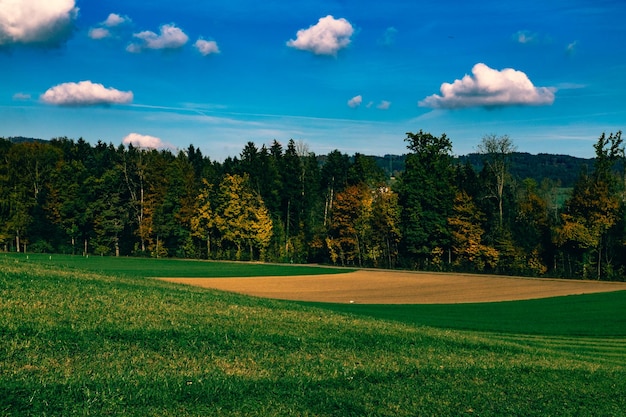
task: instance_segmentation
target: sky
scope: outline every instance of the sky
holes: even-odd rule
[[[239,155],[247,142],[269,146],[275,140],[285,145],[292,138],[319,155],[336,150],[349,154],[385,155],[406,153],[406,132],[425,132],[450,138],[455,156],[474,152],[485,135],[508,135],[520,152],[565,154],[592,158],[598,136],[626,128],[626,3],[622,0],[429,1],[403,0],[375,1],[371,0],[259,1],[247,0],[149,0],[0,0],[0,137],[24,136],[45,139],[61,137],[165,149],[183,150],[192,144],[216,162]]]

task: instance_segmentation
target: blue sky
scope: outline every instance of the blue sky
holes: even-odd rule
[[[62,136],[78,139],[181,149],[191,144],[216,161],[239,154],[247,141],[268,145],[275,139],[284,144],[290,139],[303,142],[319,155],[336,149],[349,154],[357,152],[376,155],[405,153],[405,133],[423,130],[436,135],[446,133],[452,141],[454,154],[473,152],[485,134],[509,135],[519,150],[532,153],[560,153],[589,158],[598,135],[624,129],[626,115],[626,4],[622,0],[432,1],[283,1],[219,0],[211,1],[111,0],[0,0],[0,135],[50,138]]]

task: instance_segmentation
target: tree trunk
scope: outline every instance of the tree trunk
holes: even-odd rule
[[[601,278],[601,243],[598,248],[598,252],[597,271],[597,280],[600,280]]]

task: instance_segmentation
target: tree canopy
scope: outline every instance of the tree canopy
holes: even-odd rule
[[[178,151],[146,149],[62,138],[44,141],[14,143],[0,138],[0,251],[53,252],[80,254],[331,263],[353,266],[468,271],[616,280],[626,279],[626,176],[621,132],[600,135],[594,146],[596,155],[591,166],[580,170],[573,187],[563,187],[551,178],[523,178],[511,170],[516,148],[509,136],[486,135],[478,145],[480,160],[457,158],[452,156],[452,141],[444,134],[436,136],[422,130],[406,134],[407,153],[401,158],[405,169],[385,170],[378,158],[357,153],[351,156],[336,150],[326,155],[314,155],[303,142],[289,141],[285,146],[277,141],[259,146],[248,141],[239,156],[217,163],[193,146]],[[390,158],[384,164],[401,163]]]

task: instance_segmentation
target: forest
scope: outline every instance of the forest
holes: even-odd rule
[[[0,251],[62,253],[79,255],[167,257],[297,263],[318,263],[348,266],[440,271],[455,271],[624,281],[626,277],[626,176],[621,132],[600,135],[594,145],[595,158],[583,165],[567,184],[552,178],[537,178],[538,168],[510,169],[520,154],[509,136],[486,135],[477,146],[478,153],[462,158],[452,156],[452,141],[444,134],[437,136],[422,131],[406,134],[407,153],[402,156],[401,169],[384,169],[385,159],[356,153],[352,157],[337,150],[322,156],[314,155],[305,143],[291,140],[285,146],[276,140],[266,146],[248,142],[239,155],[216,163],[191,144],[185,151],[158,150],[64,138],[47,141],[0,139]],[[524,177],[518,172],[535,173]]]

